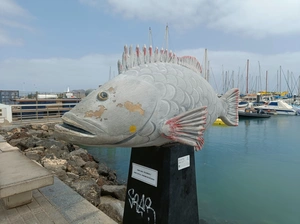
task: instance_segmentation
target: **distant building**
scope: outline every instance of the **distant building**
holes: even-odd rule
[[[0,90],[0,103],[8,105],[15,104],[15,101],[14,100],[19,98],[19,91],[17,90]]]

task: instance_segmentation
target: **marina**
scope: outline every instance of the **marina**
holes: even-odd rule
[[[240,120],[238,127],[218,126],[212,126],[205,131],[205,147],[195,154],[195,158],[197,178],[197,188],[199,211],[199,217],[204,219],[210,224],[222,223],[249,224],[258,223],[287,224],[299,224],[300,216],[298,209],[300,205],[300,181],[298,172],[300,168],[300,153],[297,135],[299,128],[300,116],[273,116],[269,119],[250,119]],[[98,159],[104,159],[107,164],[117,171],[118,178],[126,183],[130,156],[130,148],[88,148],[88,151]]]
[[[230,1],[112,1],[90,0],[68,1],[37,1],[1,0],[0,26],[0,69],[1,73],[0,88],[0,224],[50,223],[63,224],[75,223],[136,224],[300,224],[300,154],[298,137],[300,120],[300,50],[299,3],[295,1],[284,2]]]

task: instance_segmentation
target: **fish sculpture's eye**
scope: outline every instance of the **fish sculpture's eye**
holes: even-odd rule
[[[105,92],[100,92],[98,95],[99,100],[104,101],[108,98],[108,94]]]

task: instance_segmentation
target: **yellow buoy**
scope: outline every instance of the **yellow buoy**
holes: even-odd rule
[[[228,126],[219,118],[217,118],[215,122],[212,124],[215,126]]]

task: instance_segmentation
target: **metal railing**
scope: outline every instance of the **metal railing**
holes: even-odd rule
[[[25,104],[11,105],[12,111],[12,119],[15,124],[15,122],[19,122],[21,123],[30,121],[35,120],[39,120],[48,121],[62,117],[63,114],[71,110],[77,103],[59,103],[57,104]]]

